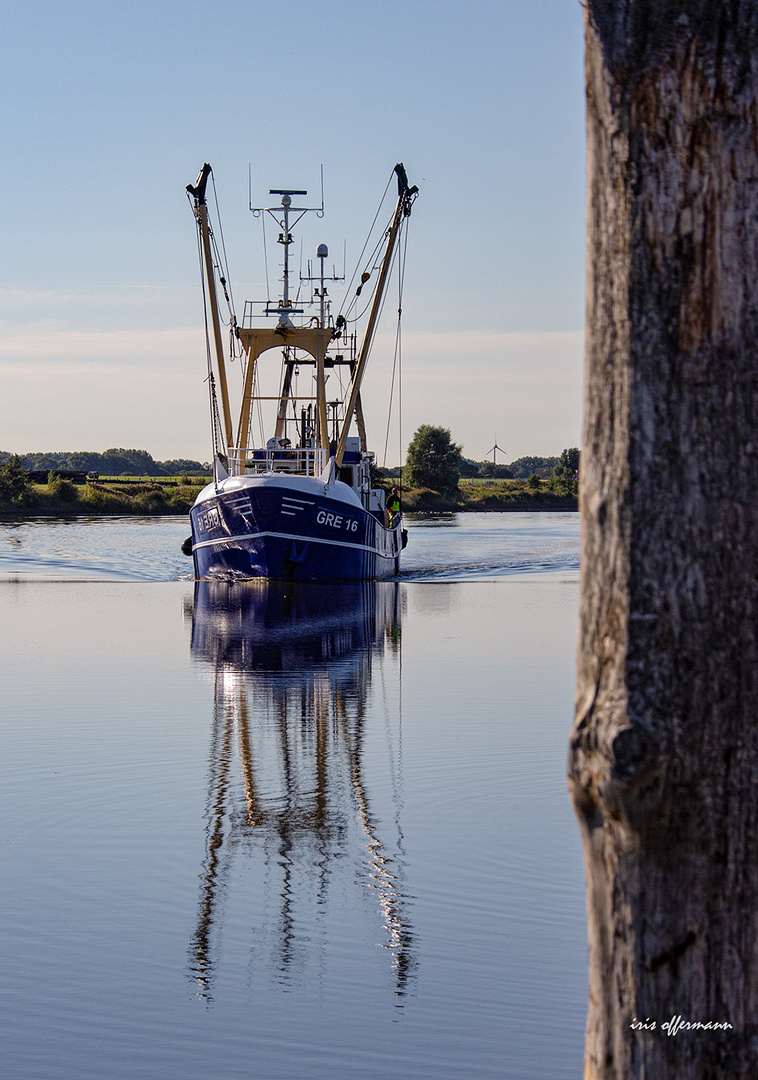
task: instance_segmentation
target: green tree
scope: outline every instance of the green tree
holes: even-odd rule
[[[552,469],[551,487],[558,494],[578,494],[578,477],[580,453],[578,447],[564,449],[559,459],[559,463]]]
[[[514,460],[508,467],[514,477],[526,479],[538,470],[542,470],[536,474],[538,475],[548,476],[548,470],[559,464],[559,459],[555,457],[527,456]]]
[[[464,478],[472,478],[480,476],[480,463],[466,458],[461,458],[461,461],[459,471],[460,476]]]
[[[204,475],[205,469],[203,464],[193,459],[183,459],[171,459],[160,462],[155,462],[157,469],[154,475],[180,475],[184,474],[191,475]]]
[[[417,429],[408,448],[407,457],[407,482],[414,487],[424,487],[441,493],[456,492],[458,485],[462,457],[461,453],[462,447],[452,442],[450,430],[441,427],[424,424]]]
[[[580,451],[577,447],[563,449],[559,459],[559,466],[575,475],[579,472]]]
[[[479,475],[484,478],[496,479],[513,479],[515,475],[510,466],[502,463],[497,464],[489,461],[480,462]]]
[[[20,459],[17,455],[13,455],[0,466],[0,500],[9,502],[22,503],[29,492],[29,479],[27,470],[22,467]]]
[[[103,464],[99,471],[114,475],[159,475],[161,470],[152,457],[147,451],[133,449],[111,448],[105,450],[102,456]]]

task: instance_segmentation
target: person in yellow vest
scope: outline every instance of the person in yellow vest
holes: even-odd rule
[[[401,503],[398,488],[393,486],[386,502],[386,528],[392,528],[401,515]]]

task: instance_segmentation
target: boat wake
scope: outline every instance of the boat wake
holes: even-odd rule
[[[486,579],[535,574],[552,574],[557,573],[577,575],[579,570],[579,553],[572,552],[534,558],[517,558],[501,561],[474,562],[418,567],[406,567],[399,573],[399,580],[410,582]]]
[[[66,519],[38,518],[3,524],[0,528],[0,582],[41,581],[158,581],[192,579],[192,565],[181,552],[181,541],[187,530],[186,517],[178,516],[153,518],[117,517]]]

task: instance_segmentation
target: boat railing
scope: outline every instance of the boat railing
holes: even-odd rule
[[[279,304],[263,301],[255,301],[245,300],[241,329],[251,330],[255,328],[261,316],[268,315],[284,315],[303,314],[303,309],[283,304],[280,300]]]
[[[326,467],[329,457],[329,450],[318,447],[305,447],[266,449],[255,449],[228,447],[229,476],[238,476],[277,472],[313,476],[319,476]]]

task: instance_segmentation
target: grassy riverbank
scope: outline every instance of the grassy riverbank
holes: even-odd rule
[[[549,481],[531,487],[520,480],[505,480],[473,483],[469,481],[461,481],[455,494],[444,494],[421,488],[402,491],[403,508],[409,512],[510,511],[553,511],[557,510],[576,511],[578,507],[577,495],[552,488]]]
[[[187,514],[205,482],[193,477],[191,482],[184,482],[180,479],[163,483],[139,480],[129,483],[99,480],[80,485],[64,479],[58,479],[46,484],[30,484],[14,498],[0,501],[0,515],[5,517],[66,516],[91,515],[136,515]]]
[[[199,477],[159,480],[140,478],[102,479],[81,484],[58,478],[47,484],[30,484],[13,498],[0,500],[0,517],[103,515],[152,515],[188,513],[198,493],[207,481]],[[462,481],[456,494],[444,494],[423,488],[404,490],[402,494],[403,509],[410,512],[521,511],[577,510],[577,495],[554,490],[547,481],[532,488],[518,479],[475,483]]]

